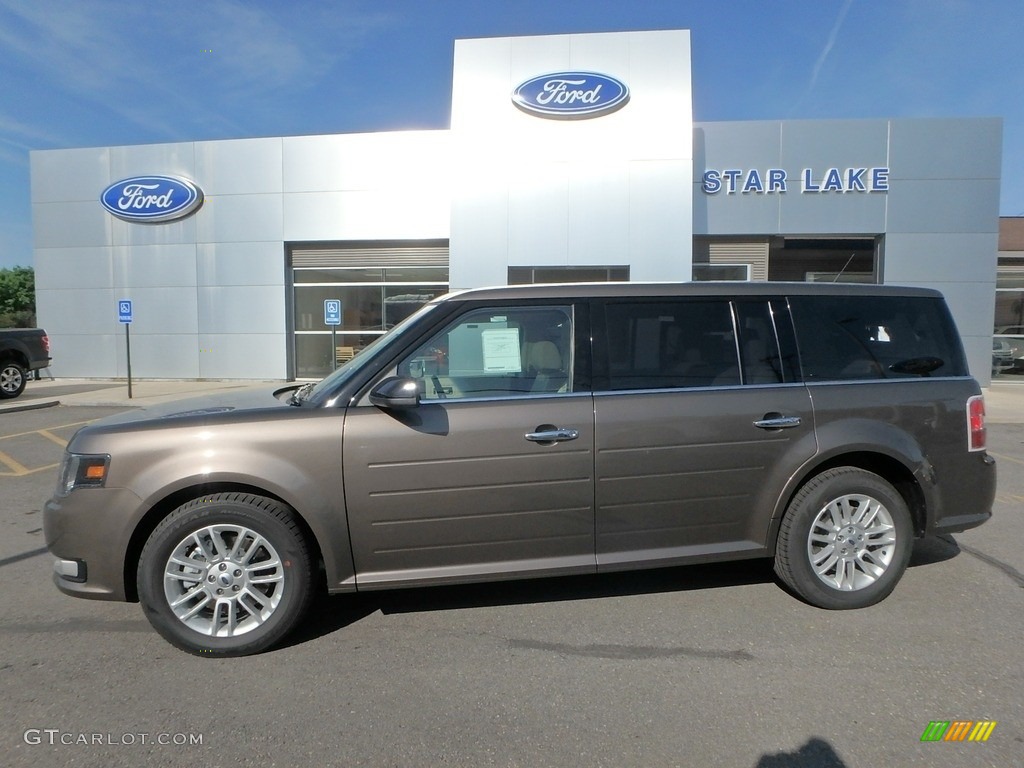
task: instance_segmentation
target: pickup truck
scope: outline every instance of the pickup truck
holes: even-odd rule
[[[50,363],[50,354],[49,341],[44,329],[10,329],[0,330],[0,399],[9,399],[17,397],[24,391],[29,372],[48,367]]]

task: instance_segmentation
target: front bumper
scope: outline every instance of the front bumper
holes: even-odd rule
[[[59,590],[67,594],[83,598],[126,601],[125,561],[132,533],[137,523],[142,500],[126,489],[108,488],[80,488],[65,496],[55,496],[45,504],[43,514],[43,527],[47,547],[57,559],[53,579]],[[72,562],[80,564],[74,571],[70,566]]]

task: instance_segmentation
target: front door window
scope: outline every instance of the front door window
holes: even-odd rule
[[[466,314],[406,357],[398,366],[398,375],[421,381],[421,398],[426,401],[467,398],[520,396],[530,394],[554,394],[571,392],[573,375],[573,337],[571,308],[564,306],[545,307],[503,307],[478,310]]]

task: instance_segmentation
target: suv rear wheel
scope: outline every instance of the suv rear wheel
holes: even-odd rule
[[[243,493],[223,493],[197,498],[179,507],[157,526],[144,547],[138,567],[139,600],[150,623],[166,640],[184,651],[203,656],[241,656],[259,652],[281,640],[300,621],[311,596],[311,564],[307,545],[290,509],[271,499]]]
[[[27,380],[26,368],[14,361],[8,360],[0,364],[0,399],[9,399],[17,397],[24,391]]]
[[[892,485],[876,474],[854,467],[843,467],[826,471],[814,477],[794,496],[782,520],[776,550],[775,571],[790,588],[809,603],[826,609],[845,609],[865,607],[878,602],[892,592],[907,566],[912,548],[912,521],[905,501]]]

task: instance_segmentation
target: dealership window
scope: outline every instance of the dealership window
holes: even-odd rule
[[[837,235],[830,237],[758,236],[723,237],[719,236],[695,237],[693,245],[693,281],[722,280],[879,283],[882,237],[845,236]]]
[[[293,369],[295,378],[320,378],[359,353],[362,349],[424,304],[448,291],[448,251],[446,243],[345,244],[334,248],[293,246],[290,251],[293,343]],[[324,304],[328,299],[341,301],[341,323],[333,331],[325,322]]]
[[[694,239],[692,277],[693,281],[766,281],[768,272],[768,240],[764,237],[699,237]]]
[[[768,280],[775,281],[864,283],[880,283],[880,263],[881,238],[837,237],[828,238],[773,237],[770,244]]]
[[[751,268],[749,264],[701,264],[693,263],[693,281],[749,281]]]
[[[1024,257],[1020,259],[1001,257],[998,266],[992,361],[992,374],[999,377],[1016,378],[1024,374]]]
[[[629,266],[574,266],[570,267],[508,267],[508,285],[547,283],[613,282],[629,280]]]

